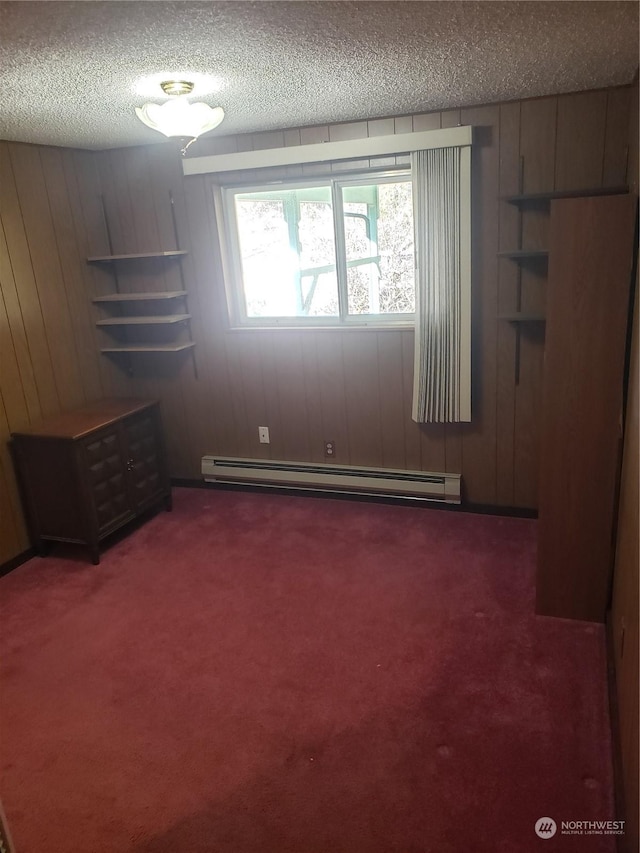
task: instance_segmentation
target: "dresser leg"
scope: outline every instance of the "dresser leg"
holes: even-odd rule
[[[100,565],[100,553],[98,545],[89,545],[90,550],[90,554],[93,565]]]
[[[170,494],[165,497],[164,502],[165,510],[168,512],[172,511],[173,506],[172,499],[172,495]]]
[[[35,547],[37,552],[40,557],[44,557],[47,556],[49,548],[48,544],[45,540],[37,540]]]

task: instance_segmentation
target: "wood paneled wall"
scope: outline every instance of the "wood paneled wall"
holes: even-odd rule
[[[622,781],[627,823],[625,836],[620,848],[626,853],[638,851],[640,836],[639,805],[640,792],[639,787],[639,645],[640,641],[638,592],[639,576],[639,490],[638,486],[640,422],[639,417],[639,385],[640,381],[639,352],[640,316],[636,291],[633,346],[629,382],[629,394],[626,419],[624,452],[611,619],[612,649],[616,670],[617,706],[622,770]]]
[[[95,155],[87,152],[1,142],[0,153],[0,564],[29,547],[7,442],[10,433],[60,410],[77,407],[88,401],[127,390],[125,378],[100,356],[90,303],[94,273],[85,262],[85,256],[96,248],[93,241],[103,230],[98,202],[100,189]]]
[[[639,651],[640,637],[639,614],[639,525],[640,511],[638,475],[640,462],[639,440],[640,434],[640,280],[637,276],[625,424],[625,433],[611,614],[610,623],[617,695],[615,705],[617,709],[621,766],[621,796],[624,800],[626,821],[625,834],[620,840],[620,853],[635,853],[640,846],[639,740],[640,732],[639,683]],[[638,143],[638,84],[633,90],[630,130],[629,184],[637,197],[639,191],[638,162],[640,151]]]
[[[228,330],[210,176],[183,177],[179,158],[172,144],[95,153],[64,151],[8,143],[2,146],[2,219],[7,243],[2,246],[1,347],[2,541],[0,563],[27,546],[6,446],[6,433],[42,415],[107,393],[156,395],[162,398],[172,476],[198,479],[201,456],[207,453],[323,462],[324,440],[334,440],[338,463],[462,472],[465,498],[472,503],[534,508],[537,500],[538,428],[544,337],[540,330],[521,331],[498,316],[516,309],[517,267],[496,253],[518,247],[519,213],[500,196],[526,191],[596,187],[626,182],[630,88],[622,88],[418,115],[201,140],[190,150],[199,155],[471,124],[478,128],[473,155],[473,295],[474,417],[469,425],[415,425],[410,418],[413,359],[412,331]],[[197,379],[189,357],[137,358],[132,379],[105,357],[96,356],[98,338],[89,294],[106,291],[108,272],[87,267],[85,256],[107,252],[105,229],[100,217],[99,194],[103,192],[115,251],[150,251],[174,247],[168,192],[173,194],[181,248],[188,250],[183,263],[196,346]],[[522,309],[535,311],[544,305],[544,278],[533,270],[522,270]],[[546,247],[548,215],[530,210],[522,220],[524,246]],[[257,425],[270,426],[271,445],[259,445]],[[130,286],[151,287],[143,274]],[[309,166],[302,173],[315,174],[323,167]],[[516,383],[516,348],[521,369]],[[167,268],[167,287],[176,270]]]

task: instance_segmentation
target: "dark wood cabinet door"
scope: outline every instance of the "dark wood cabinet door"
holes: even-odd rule
[[[122,424],[128,481],[132,505],[136,511],[156,501],[167,493],[168,487],[165,474],[158,414],[156,408],[147,411],[125,419]]]
[[[115,427],[94,435],[82,442],[80,467],[84,472],[90,502],[94,509],[98,535],[102,535],[109,530],[115,528],[134,515],[132,510],[127,480],[127,471],[119,429]]]

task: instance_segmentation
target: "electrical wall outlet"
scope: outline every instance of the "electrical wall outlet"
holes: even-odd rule
[[[265,444],[269,444],[270,442],[269,432],[269,428],[265,426],[259,426],[258,429],[259,438],[259,442]]]
[[[334,441],[325,441],[325,449],[324,453],[326,458],[331,458],[335,457],[336,450]]]

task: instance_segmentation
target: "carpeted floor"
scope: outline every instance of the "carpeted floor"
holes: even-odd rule
[[[501,853],[614,851],[613,837],[560,835],[560,820],[614,820],[603,627],[533,616],[536,522],[407,507],[279,495],[175,489],[175,512],[162,513],[105,552],[100,567],[90,565],[81,551],[66,547],[47,559],[36,558],[0,580],[2,608],[1,794],[18,853]],[[544,815],[559,822],[555,838],[538,839],[533,824]]]

